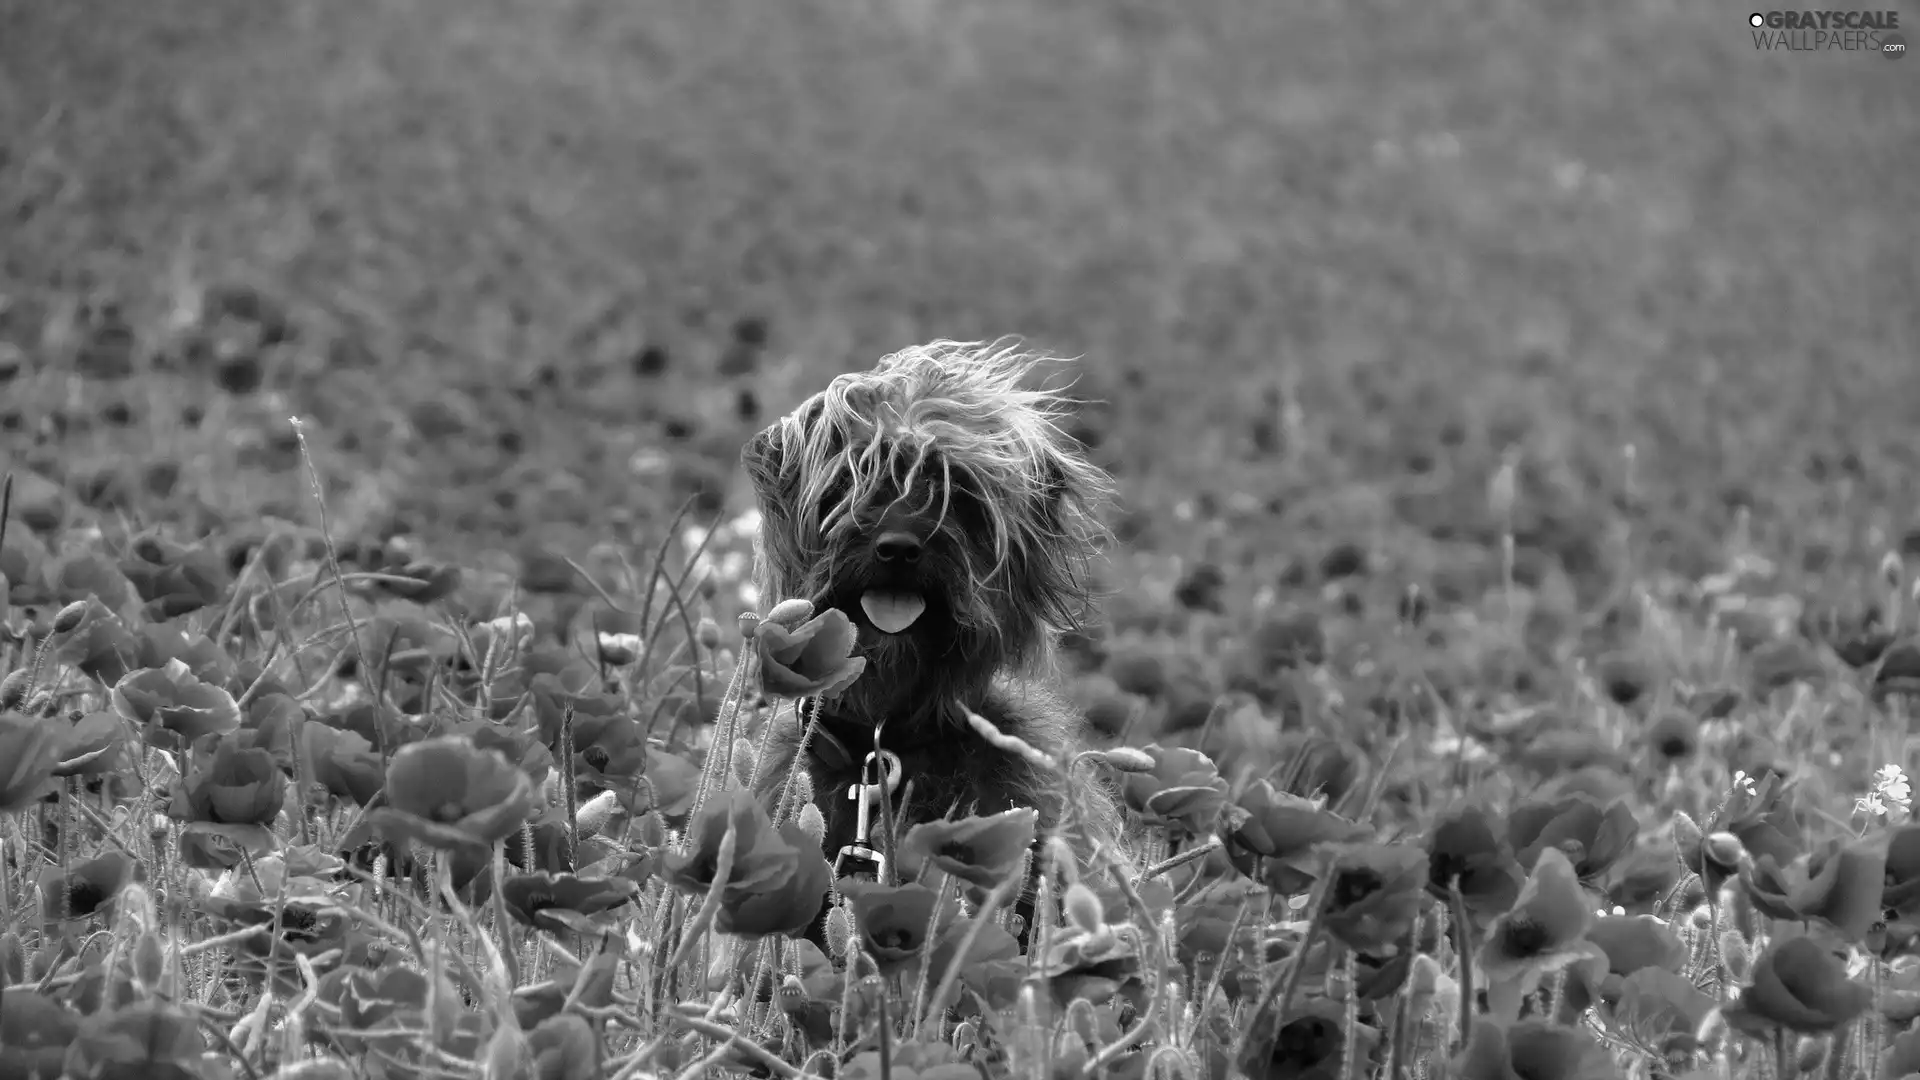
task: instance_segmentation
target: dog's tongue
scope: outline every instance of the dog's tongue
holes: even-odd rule
[[[863,594],[860,601],[862,609],[874,626],[885,633],[895,634],[905,631],[920,617],[926,607],[924,598],[918,594],[891,592],[870,591]]]

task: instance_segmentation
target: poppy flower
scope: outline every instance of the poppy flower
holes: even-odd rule
[[[1575,965],[1566,984],[1563,1015],[1576,1017],[1595,1002],[1617,1000],[1623,978],[1648,967],[1677,972],[1682,971],[1690,955],[1688,948],[1663,921],[1651,916],[1606,915],[1597,919],[1587,933],[1587,940],[1598,947],[1603,955]]]
[[[715,924],[720,932],[752,937],[772,935],[799,936],[812,926],[826,900],[832,881],[832,870],[817,845],[794,820],[776,827],[781,839],[793,852],[794,873],[780,884],[767,883],[750,893],[725,893]]]
[[[67,1051],[80,1030],[81,1017],[69,1008],[29,987],[15,985],[0,993],[0,1077],[30,1080],[35,1077],[61,1077]]]
[[[884,1064],[879,1051],[869,1050],[857,1054],[836,1072],[844,1080],[882,1080],[890,1075],[895,1080],[980,1080],[983,1074],[978,1066],[962,1059],[959,1051],[944,1043],[916,1042],[892,1044]]]
[[[1341,1080],[1344,1076],[1367,1076],[1371,1071],[1366,1065],[1381,1041],[1380,1033],[1367,1025],[1358,1024],[1352,1038],[1357,1068],[1347,1069],[1345,1059],[1348,1035],[1345,1029],[1346,1011],[1344,1004],[1319,995],[1296,1002],[1281,1024],[1276,1008],[1267,1008],[1254,1018],[1239,1063],[1239,1070],[1250,1077],[1285,1077],[1303,1080]]]
[[[150,534],[137,539],[118,567],[144,602],[143,613],[150,620],[161,622],[219,603],[230,583],[222,553],[208,546],[189,548]]]
[[[1615,1080],[1620,1075],[1609,1050],[1576,1027],[1563,1026],[1540,1020],[1525,1020],[1507,1026],[1483,1020],[1476,1022],[1468,1045],[1454,1063],[1452,1074],[1462,1080],[1535,1080]]]
[[[101,855],[72,867],[63,873],[59,867],[51,867],[42,873],[40,883],[44,913],[49,922],[62,918],[81,918],[98,914],[111,915],[111,904],[124,886],[139,877],[139,864],[119,850],[109,850]]]
[[[120,742],[122,730],[120,717],[110,712],[92,712],[83,714],[64,732],[56,764],[52,774],[57,777],[76,776],[91,777],[112,771],[121,763]]]
[[[541,741],[557,753],[568,713],[572,714],[576,754],[582,746],[590,745],[592,740],[583,736],[582,731],[591,721],[625,717],[627,712],[626,706],[614,695],[574,688],[559,676],[549,673],[541,673],[533,677],[529,688],[532,710]]]
[[[1020,870],[1035,837],[1037,812],[1031,809],[1015,809],[987,816],[970,816],[958,819],[926,822],[909,829],[896,856],[902,869],[917,876],[926,864],[980,888],[990,890]]]
[[[1643,734],[1643,740],[1656,767],[1663,769],[1680,766],[1693,759],[1698,751],[1700,739],[1700,723],[1690,713],[1677,709],[1667,709],[1660,712],[1647,726]]]
[[[757,624],[752,640],[760,660],[759,668],[763,693],[775,698],[835,697],[849,687],[865,670],[866,658],[851,655],[857,643],[857,631],[848,616],[838,609],[830,609],[792,628],[769,619]]]
[[[1920,1075],[1920,1030],[1910,1030],[1893,1038],[1881,1056],[1877,1075],[1895,1080],[1904,1080],[1915,1075]]]
[[[1421,910],[1429,870],[1427,852],[1409,845],[1356,845],[1340,848],[1333,864],[1332,877],[1322,915],[1324,928],[1331,936],[1355,952],[1376,957],[1391,957],[1398,951]]]
[[[1512,910],[1496,918],[1476,957],[1492,1002],[1497,996],[1513,1005],[1533,991],[1542,976],[1589,957],[1605,958],[1599,948],[1585,939],[1594,917],[1591,900],[1580,884],[1570,859],[1560,849],[1549,847],[1541,853]]]
[[[1888,830],[1886,842],[1885,875],[1882,901],[1886,908],[1908,915],[1920,915],[1920,825],[1907,824]]]
[[[1648,966],[1622,977],[1605,1010],[1607,1020],[1612,1028],[1628,1033],[1637,1044],[1652,1048],[1663,1055],[1693,1053],[1699,1046],[1697,1034],[1709,1015],[1718,1005],[1718,1001],[1699,990],[1689,978],[1665,967]]]
[[[920,884],[889,886],[870,881],[847,880],[838,885],[854,914],[858,944],[871,956],[882,973],[891,974],[916,962],[928,945],[928,930],[940,894]]]
[[[1874,1000],[1871,989],[1848,978],[1845,965],[1833,952],[1810,938],[1801,936],[1775,941],[1755,962],[1749,983],[1722,1013],[1731,1027],[1757,1038],[1770,1038],[1777,1028],[1811,1036],[1830,1032],[1860,1016]]]
[[[134,595],[131,583],[116,565],[102,555],[92,552],[81,552],[61,560],[47,575],[56,600],[63,605],[77,601],[94,600],[114,611],[126,611],[131,605]]]
[[[1199,751],[1183,747],[1163,747],[1156,743],[1143,748],[1154,761],[1151,771],[1125,773],[1121,779],[1121,793],[1126,804],[1151,824],[1167,828],[1179,828],[1193,835],[1204,835],[1212,831],[1227,803],[1227,785],[1212,759]]]
[[[347,945],[351,928],[347,920],[333,910],[332,884],[314,874],[327,872],[323,866],[290,865],[298,860],[270,854],[253,861],[253,874],[243,870],[226,872],[199,904],[212,917],[240,927],[278,925],[278,941],[273,935],[259,934],[243,939],[235,948],[261,960],[276,952],[312,957]]]
[[[386,769],[379,755],[367,740],[355,732],[339,729],[322,722],[313,722],[302,725],[303,755],[311,780],[333,797],[347,799],[358,806],[366,806],[385,785]]]
[[[136,1076],[158,1080],[192,1080],[201,1075],[200,1060],[207,1047],[194,1014],[180,1007],[161,1000],[135,1002],[87,1017],[69,1046],[65,1063],[68,1076]]]
[[[685,758],[672,753],[650,750],[644,775],[646,783],[633,786],[632,793],[620,788],[613,789],[628,813],[640,814],[652,809],[670,823],[678,824],[686,819],[698,790],[701,770]]]
[[[143,666],[138,660],[141,650],[139,640],[123,621],[96,602],[89,602],[87,612],[73,630],[55,633],[55,657],[107,688],[114,686],[131,671]]]
[[[388,766],[385,787],[389,804],[369,812],[366,820],[394,842],[410,840],[443,850],[489,846],[518,830],[534,808],[535,794],[530,777],[496,753],[478,748],[469,737],[439,736],[412,743],[395,752]]]
[[[223,734],[239,727],[242,714],[233,696],[224,689],[205,683],[193,675],[184,662],[174,658],[164,666],[131,672],[114,685],[111,695],[113,711],[134,724],[150,747],[177,751],[202,736]]]
[[[288,782],[268,751],[243,746],[236,732],[195,743],[184,775],[175,784],[168,813],[177,820],[226,825],[267,826],[275,820],[283,806]]]
[[[580,780],[602,790],[615,790],[632,787],[634,779],[647,768],[648,757],[644,726],[623,712],[605,716],[575,716],[573,732],[575,775]]]
[[[442,975],[425,972],[401,962],[390,962],[378,968],[340,967],[322,977],[320,997],[338,1011],[339,1022],[332,1034],[349,1053],[362,1054],[372,1047],[391,1054],[414,1046],[418,1040],[418,1030],[424,1026],[440,1032],[451,1028],[462,1009],[460,993]],[[429,1008],[435,1013],[429,1024]]]
[[[1789,863],[1803,851],[1803,829],[1787,797],[1787,791],[1778,774],[1770,772],[1756,781],[1736,783],[1720,816],[1718,830],[1734,837],[1752,857],[1771,856],[1781,865]],[[1687,865],[1697,873],[1719,867],[1697,866],[1691,860]],[[1730,873],[1716,880],[1708,878],[1713,887],[1731,877]],[[1682,849],[1683,861],[1691,854]]]
[[[1442,815],[1426,839],[1429,862],[1428,892],[1442,902],[1450,900],[1452,888],[1456,886],[1468,911],[1484,917],[1507,912],[1518,897],[1526,876],[1486,808],[1465,804]]]
[[[479,748],[496,753],[525,772],[536,785],[544,783],[554,764],[552,753],[532,733],[519,730],[510,725],[477,718],[470,721],[449,724],[442,733],[468,736]]]
[[[62,739],[58,723],[11,712],[0,712],[0,763],[0,813],[15,812],[36,804],[47,790],[59,757]]]
[[[1884,836],[1866,840],[1834,841],[1783,866],[1771,855],[1761,856],[1742,869],[1740,877],[1755,908],[1773,918],[1795,921],[1818,919],[1835,927],[1848,941],[1859,942],[1883,914],[1882,898],[1887,850]]]
[[[527,1033],[528,1049],[532,1059],[534,1080],[590,1080],[601,1075],[599,1039],[585,1019],[573,1012],[562,1012],[541,1021]]]
[[[1233,864],[1247,874],[1254,871],[1252,855],[1262,858],[1261,875],[1270,887],[1281,893],[1301,892],[1312,884],[1318,865],[1317,853],[1323,844],[1356,842],[1368,835],[1366,827],[1330,812],[1314,801],[1279,791],[1264,779],[1255,781],[1238,797],[1237,808],[1245,815],[1225,834]]]
[[[558,912],[584,917],[596,915],[628,903],[636,891],[631,881],[623,878],[590,878],[567,874],[538,873],[507,875],[501,886],[501,896],[509,913],[524,924],[558,934],[579,928],[552,914]]]
[[[1570,795],[1550,801],[1528,800],[1513,808],[1508,815],[1508,837],[1520,867],[1531,870],[1542,851],[1552,848],[1566,854],[1581,882],[1594,882],[1633,846],[1640,827],[1626,801],[1618,801],[1606,806],[1582,795]]]

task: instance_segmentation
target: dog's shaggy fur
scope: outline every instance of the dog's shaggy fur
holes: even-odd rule
[[[1044,832],[1058,827],[1072,804],[1076,821],[1105,833],[1117,818],[1109,791],[1096,780],[1069,794],[1064,776],[990,744],[967,723],[969,711],[1061,761],[1079,745],[1082,719],[1048,687],[1056,631],[1074,624],[1091,607],[1090,566],[1106,534],[1098,515],[1111,483],[1054,424],[1066,400],[1056,392],[1026,386],[1042,359],[1005,347],[941,341],[888,355],[870,372],[846,374],[752,439],[741,455],[763,515],[756,562],[761,594],[769,603],[795,597],[844,612],[857,626],[866,671],[844,694],[821,704],[817,731],[803,752],[798,723],[774,732],[759,794],[770,802],[786,781],[786,764],[801,755],[827,827],[823,845],[830,859],[855,836],[856,808],[846,795],[881,727],[880,745],[900,756],[905,782],[896,796],[897,827],[958,812],[988,814],[1015,807],[1034,807]],[[925,608],[904,630],[884,633],[862,597],[918,596]]]

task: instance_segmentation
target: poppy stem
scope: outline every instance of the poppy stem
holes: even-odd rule
[[[1284,977],[1268,984],[1234,1045],[1231,1062],[1236,1064],[1244,1058],[1252,1032],[1258,1027],[1259,1019],[1270,1005],[1275,1007],[1274,1029],[1275,1038],[1284,1027],[1286,1015],[1302,981],[1310,953],[1321,932],[1324,914],[1331,896],[1332,859],[1323,857],[1318,878],[1310,900],[1311,915],[1299,948],[1289,960]],[[1279,1000],[1275,1005],[1276,992]]]
[[[1450,909],[1455,951],[1459,967],[1460,1006],[1459,1025],[1461,1046],[1470,1045],[1476,993],[1473,976],[1474,956],[1472,929],[1456,875],[1449,882]]]
[[[1788,1057],[1787,1042],[1784,1028],[1776,1025],[1773,1032],[1773,1040],[1775,1075],[1781,1080],[1788,1080],[1793,1075],[1789,1070],[1790,1061]]]

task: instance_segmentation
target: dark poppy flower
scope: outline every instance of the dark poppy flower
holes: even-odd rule
[[[136,539],[119,568],[145,603],[143,612],[150,621],[165,621],[219,603],[229,585],[229,577],[221,552],[209,546],[190,548],[150,535]]]
[[[1777,1029],[1812,1035],[1828,1033],[1860,1016],[1874,1000],[1871,989],[1848,978],[1844,964],[1832,951],[1806,936],[1776,940],[1755,962],[1749,983],[1722,1013],[1731,1027],[1757,1038],[1770,1038]]]
[[[1690,713],[1677,709],[1667,709],[1660,712],[1646,727],[1642,740],[1648,751],[1651,761],[1657,768],[1664,769],[1681,766],[1692,760],[1698,751],[1700,738],[1700,723]]]
[[[1380,1033],[1367,1025],[1358,1024],[1351,1040],[1357,1061],[1351,1070],[1344,1059],[1349,1041],[1345,1004],[1318,995],[1296,1002],[1282,1022],[1271,1006],[1254,1018],[1238,1066],[1245,1075],[1253,1077],[1285,1077],[1303,1080],[1340,1080],[1345,1076],[1366,1076],[1371,1072],[1367,1065],[1381,1041]]]
[[[758,623],[753,634],[753,643],[760,660],[760,676],[763,693],[775,698],[837,697],[865,671],[866,659],[852,655],[858,634],[847,614],[837,609],[830,609],[791,628],[769,619]]]
[[[615,696],[591,690],[575,689],[558,675],[542,673],[532,677],[529,690],[531,704],[540,740],[557,754],[568,713],[572,715],[576,753],[583,747],[592,744],[592,738],[584,737],[581,730],[593,722],[626,717],[627,707]]]
[[[600,790],[631,789],[635,779],[646,769],[648,762],[645,727],[632,717],[622,712],[604,716],[575,716],[573,732],[574,765],[576,778]]]
[[[922,955],[928,945],[928,932],[939,896],[934,890],[918,884],[887,886],[875,882],[848,880],[838,886],[853,912],[858,944],[871,956],[882,973],[892,973],[915,963]]]
[[[540,873],[508,875],[501,886],[501,896],[509,913],[524,924],[558,934],[577,929],[569,920],[556,917],[556,912],[585,917],[593,916],[628,903],[636,893],[633,883],[623,878],[588,878],[575,875]]]
[[[1400,949],[1422,907],[1429,869],[1427,852],[1409,845],[1354,845],[1340,848],[1333,863],[1332,878],[1322,914],[1324,928],[1331,936],[1357,953],[1377,957],[1390,957]]]
[[[292,855],[267,855],[253,861],[252,873],[240,869],[226,873],[200,901],[201,910],[235,928],[278,924],[278,936],[263,934],[241,939],[236,949],[259,960],[273,954],[315,956],[348,945],[352,929],[350,922],[334,910],[333,884],[317,875],[329,872],[328,866]]]
[[[113,611],[126,611],[131,605],[134,595],[132,584],[116,565],[103,556],[93,552],[80,552],[59,561],[48,573],[49,584],[57,601],[63,605],[78,601],[95,600]]]
[[[1438,900],[1448,901],[1456,884],[1469,912],[1486,918],[1510,910],[1518,896],[1526,876],[1514,857],[1511,848],[1485,808],[1477,805],[1465,805],[1451,810],[1440,818],[1426,840],[1429,863],[1428,891]]]
[[[1878,1075],[1893,1080],[1908,1080],[1911,1076],[1920,1075],[1920,1030],[1911,1030],[1894,1037],[1880,1057]]]
[[[122,730],[120,717],[110,712],[84,713],[63,732],[57,763],[52,774],[57,777],[75,776],[92,777],[114,770],[121,763],[120,744]]]
[[[385,787],[389,804],[369,812],[366,820],[393,841],[411,840],[444,850],[490,846],[517,831],[534,808],[535,794],[530,777],[496,753],[478,748],[470,738],[440,735],[398,749],[388,766]]]
[[[1502,999],[1515,1005],[1537,986],[1542,976],[1589,957],[1605,959],[1599,948],[1585,939],[1594,918],[1593,901],[1581,886],[1569,858],[1559,848],[1544,848],[1512,909],[1496,919],[1476,958],[1486,980],[1490,1003]]]
[[[1636,1044],[1652,1048],[1663,1055],[1693,1053],[1699,1046],[1697,1033],[1718,1004],[1716,999],[1700,991],[1689,978],[1665,967],[1647,966],[1621,978],[1609,996],[1604,1015],[1614,1030],[1627,1033]]]
[[[533,1067],[533,1080],[590,1080],[601,1075],[599,1040],[588,1022],[576,1013],[562,1012],[543,1020],[526,1034]]]
[[[235,663],[228,653],[204,634],[188,635],[176,626],[163,623],[149,623],[138,630],[140,643],[139,666],[146,668],[161,668],[171,661],[180,660],[197,679],[217,685],[224,685],[235,673]]]
[[[349,1052],[359,1054],[374,1049],[393,1054],[416,1046],[421,1027],[443,1032],[451,1029],[462,1010],[460,993],[443,975],[431,974],[400,962],[389,962],[378,968],[340,967],[322,977],[320,997],[337,1011],[339,1021],[331,1035]]]
[[[766,882],[751,892],[725,892],[716,920],[716,928],[722,932],[751,937],[773,935],[798,936],[812,926],[826,900],[832,881],[832,869],[820,852],[818,844],[804,832],[795,820],[778,825],[777,831],[784,844],[793,851],[794,873],[777,884]]]
[[[184,662],[176,659],[157,669],[145,669],[130,673],[115,685],[110,696],[114,711],[134,724],[148,744],[160,749],[178,750],[194,740],[235,730],[241,723],[241,712],[233,696],[223,689],[195,678]]]
[[[1606,915],[1597,919],[1588,931],[1587,939],[1605,954],[1592,962],[1575,964],[1565,985],[1562,1017],[1576,1017],[1595,1002],[1612,1002],[1619,997],[1622,981],[1626,976],[1650,967],[1676,972],[1682,971],[1690,956],[1688,948],[1664,921],[1650,916]]]
[[[72,630],[55,633],[55,657],[106,687],[113,687],[132,670],[139,669],[140,641],[123,621],[97,602],[90,602],[86,613]]]
[[[358,733],[332,727],[324,723],[314,722],[303,725],[304,757],[312,781],[333,797],[351,800],[356,805],[365,807],[385,785],[385,767],[375,749]]]
[[[925,863],[982,889],[992,889],[1020,870],[1035,837],[1037,814],[1033,809],[1015,809],[988,816],[926,822],[909,829],[896,856],[903,870],[918,876]]]
[[[66,1052],[80,1030],[81,1016],[51,998],[36,992],[31,987],[15,985],[0,993],[0,1076],[13,1080],[32,1080],[36,1077],[54,1078],[63,1076]]]
[[[1772,856],[1780,866],[1789,863],[1803,852],[1803,829],[1787,797],[1787,791],[1778,774],[1769,773],[1757,781],[1743,778],[1736,783],[1720,816],[1717,832],[1731,835],[1751,857]],[[1718,865],[1703,860],[1703,853],[1682,848],[1681,854],[1690,869],[1708,879],[1711,888],[1716,888],[1733,874],[1720,874],[1726,867],[1724,858],[1715,861]]]
[[[1228,859],[1243,872],[1254,874],[1276,892],[1293,893],[1307,890],[1318,876],[1324,845],[1359,842],[1368,835],[1367,827],[1330,812],[1317,802],[1274,790],[1265,780],[1256,780],[1241,796],[1236,808],[1244,816],[1228,834]],[[1258,867],[1250,856],[1259,856]]]
[[[741,899],[780,887],[798,870],[798,851],[779,835],[764,810],[749,792],[737,787],[714,793],[692,820],[687,831],[689,850],[668,852],[663,859],[663,873],[676,888],[696,897],[705,895],[718,872],[719,852],[729,830],[734,833],[734,858],[722,899]]]
[[[1544,849],[1556,849],[1567,855],[1581,881],[1590,883],[1601,877],[1635,842],[1640,826],[1624,800],[1605,807],[1582,795],[1572,795],[1549,801],[1526,801],[1510,810],[1508,836],[1520,867],[1530,869]]]
[[[62,740],[60,727],[56,722],[11,712],[0,712],[0,813],[15,812],[37,803],[48,788],[58,761]]]
[[[1118,933],[1113,927],[1104,925],[1091,929],[1078,929],[1057,934],[1036,965],[1037,972],[1048,984],[1056,1007],[1064,1008],[1078,998],[1097,1006],[1104,1005],[1118,998],[1145,1007],[1140,955],[1134,935]]]
[[[629,813],[639,814],[652,809],[668,822],[678,824],[686,819],[697,793],[700,776],[700,769],[680,755],[650,750],[645,771],[645,782],[634,787],[632,796],[617,787],[614,792]]]
[[[1194,835],[1205,835],[1213,830],[1227,801],[1227,785],[1212,759],[1199,751],[1183,747],[1164,747],[1156,743],[1142,749],[1154,759],[1151,772],[1131,772],[1121,776],[1121,793],[1126,804],[1151,824],[1167,828],[1178,828]],[[1273,792],[1269,783],[1265,790]]]
[[[1908,824],[1889,830],[1886,839],[1885,875],[1882,901],[1885,907],[1907,916],[1920,916],[1920,825]]]
[[[1742,869],[1741,879],[1755,908],[1772,917],[1792,921],[1820,920],[1833,926],[1849,941],[1858,942],[1881,917],[1886,855],[1886,838],[1877,837],[1867,840],[1833,841],[1782,866],[1771,855],[1759,857]]]
[[[89,1016],[69,1046],[66,1061],[67,1075],[95,1077],[114,1076],[153,1078],[157,1080],[192,1080],[201,1075],[200,1061],[207,1048],[194,1013],[161,1000],[135,1002]]]
[[[1628,914],[1651,914],[1670,897],[1681,880],[1684,871],[1677,857],[1677,844],[1657,841],[1638,846],[1615,864],[1606,893],[1608,905],[1622,907]],[[1704,896],[1699,881],[1689,877],[1689,884],[1676,899],[1682,902],[1679,910],[1689,910],[1697,904],[1686,902],[1697,892]]]
[[[236,732],[195,743],[184,775],[175,784],[168,813],[177,820],[226,825],[270,826],[284,805],[287,781],[268,751],[243,747]]]
[[[525,772],[536,785],[543,784],[555,764],[552,754],[532,733],[481,718],[449,725],[444,733],[469,737],[479,748],[496,753]]]
[[[908,1042],[893,1045],[886,1061],[882,1061],[880,1052],[869,1050],[856,1055],[837,1071],[843,1080],[883,1080],[890,1075],[895,1080],[979,1080],[982,1074],[978,1066],[962,1058],[959,1051],[944,1043]]]
[[[111,850],[63,872],[56,866],[42,872],[40,883],[44,913],[50,922],[63,917],[80,918],[97,914],[110,916],[112,903],[125,885],[138,879],[140,865],[121,851]]]
[[[1614,1080],[1620,1075],[1608,1048],[1575,1027],[1563,1026],[1540,1020],[1527,1020],[1505,1026],[1482,1019],[1475,1023],[1469,1044],[1453,1064],[1453,1075],[1462,1080]]]

